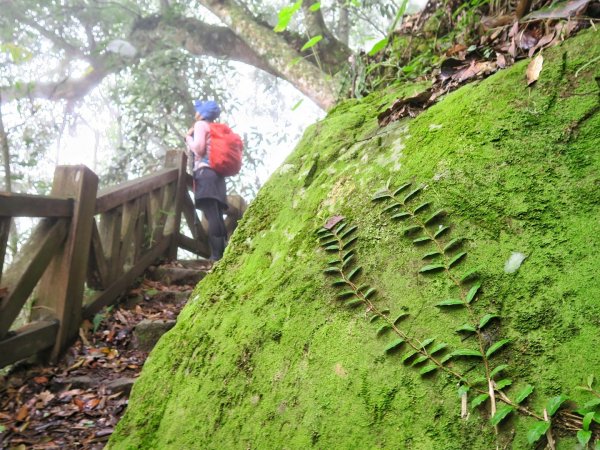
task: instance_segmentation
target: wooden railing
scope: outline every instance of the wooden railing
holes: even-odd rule
[[[179,247],[203,257],[210,255],[205,225],[199,220],[188,190],[191,185],[191,176],[186,173],[186,157],[183,151],[169,151],[164,169],[156,173],[98,192],[98,177],[86,166],[60,166],[56,167],[51,196],[0,193],[0,368],[36,354],[55,360],[77,335],[82,320],[91,317],[104,307],[113,303],[152,264],[160,258],[175,259]],[[40,217],[40,221],[6,272],[2,273],[11,223],[14,217]],[[230,206],[225,224],[230,234],[247,206],[242,197],[228,196]],[[30,296],[34,302],[29,323],[16,330],[10,329]],[[191,231],[191,238],[179,232],[182,216]]]

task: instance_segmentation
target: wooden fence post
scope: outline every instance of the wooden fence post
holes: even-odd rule
[[[167,257],[170,259],[177,259],[178,239],[181,221],[181,217],[183,208],[183,196],[187,195],[186,174],[187,157],[184,151],[178,150],[168,150],[166,158],[166,167],[174,167],[178,168],[178,176],[175,195],[174,208],[174,215],[171,220],[168,220],[166,227],[166,232],[171,235],[171,239]]]
[[[64,247],[60,250],[49,266],[40,282],[37,301],[34,307],[34,316],[41,319],[50,317],[58,319],[60,323],[56,341],[50,355],[50,359],[57,359],[61,352],[77,334],[81,321],[84,283],[86,279],[98,183],[98,176],[84,165],[77,166],[58,166],[55,171],[52,192],[53,196],[74,198],[73,214]]]

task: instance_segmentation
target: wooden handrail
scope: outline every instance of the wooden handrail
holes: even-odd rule
[[[69,199],[46,196],[0,192],[0,216],[11,217],[71,217],[73,213],[73,199]]]
[[[82,318],[90,318],[104,307],[118,300],[122,293],[152,264],[161,258],[174,258],[179,247],[207,258],[210,252],[205,224],[199,220],[189,193],[191,176],[185,173],[186,157],[182,151],[171,151],[167,154],[165,170],[97,192],[97,176],[85,166],[60,166],[56,169],[51,196],[0,193],[0,322],[0,368],[40,352],[55,360],[76,337]],[[43,218],[30,240],[23,248],[19,258],[2,278],[2,263],[5,256],[10,225],[13,217],[39,217]],[[37,284],[36,302],[31,314],[32,322],[14,331],[8,331]],[[231,205],[226,224],[228,232],[232,231],[247,205],[241,197],[230,196]],[[189,225],[193,239],[180,233],[180,224],[183,219]],[[97,291],[84,299],[84,284],[87,280],[87,287]]]
[[[96,207],[95,214],[104,213],[119,206],[175,181],[178,177],[178,171],[175,167],[168,169],[164,169],[154,174],[148,175],[135,180],[123,183],[117,186],[108,188],[100,191],[96,200]]]

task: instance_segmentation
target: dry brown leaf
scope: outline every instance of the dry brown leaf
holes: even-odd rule
[[[51,393],[52,392],[46,390],[42,392],[37,396],[40,401],[42,402],[42,406],[45,406],[51,401],[55,398],[55,395]]]
[[[500,53],[496,53],[496,58],[497,56],[496,62],[497,66],[502,69],[506,67],[507,65],[506,59],[504,55]]]
[[[28,417],[29,413],[29,411],[26,405],[23,405],[19,410],[17,413],[16,418],[17,421],[23,421]]]
[[[89,409],[93,409],[97,407],[101,400],[98,398],[93,398],[86,403],[86,408]]]
[[[541,53],[534,58],[532,60],[529,64],[526,71],[527,81],[528,86],[529,86],[536,82],[539,77],[543,67],[543,63],[544,59]]]
[[[49,381],[47,377],[43,376],[38,376],[33,378],[33,381],[38,384],[45,384]]]
[[[464,45],[460,44],[456,44],[445,52],[447,56],[452,56],[464,51],[465,50],[468,48]]]
[[[345,218],[343,217],[345,216],[337,215],[328,219],[328,220],[324,226],[324,228],[331,230],[329,229],[331,229],[338,223]]]
[[[85,401],[77,397],[76,396],[73,400],[73,401],[77,408],[80,412],[83,411],[83,410],[85,406]]]
[[[570,1],[557,3],[547,8],[535,11],[532,12],[523,18],[524,21],[529,20],[566,19],[570,17],[579,15],[587,6],[591,0],[574,0]]]

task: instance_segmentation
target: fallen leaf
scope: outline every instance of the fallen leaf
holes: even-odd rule
[[[343,217],[345,216],[337,215],[335,216],[333,216],[329,219],[328,220],[324,226],[324,228],[325,228],[330,230],[331,229],[338,223],[345,218]]]
[[[45,384],[49,381],[47,377],[43,376],[38,376],[33,378],[33,381],[38,384]]]
[[[497,66],[502,69],[506,67],[507,65],[506,59],[504,55],[499,53],[496,53],[496,58],[497,56],[496,62]]]
[[[19,410],[17,413],[16,418],[17,421],[23,421],[28,417],[29,413],[29,411],[26,405],[23,405]]]
[[[94,409],[100,403],[100,399],[98,398],[94,398],[90,400],[85,405],[87,409]]]
[[[464,45],[460,44],[456,44],[445,52],[447,56],[452,56],[461,52],[467,49],[468,48]]]
[[[73,401],[77,407],[80,412],[83,411],[83,410],[85,406],[85,402],[81,399],[77,397],[73,399]]]
[[[557,3],[546,8],[534,11],[529,14],[522,19],[524,21],[534,20],[559,19],[566,19],[570,17],[578,15],[583,12],[591,0],[573,0],[571,1]]]
[[[532,85],[532,84],[538,80],[540,74],[543,67],[543,57],[540,52],[529,64],[526,73],[528,86]]]

